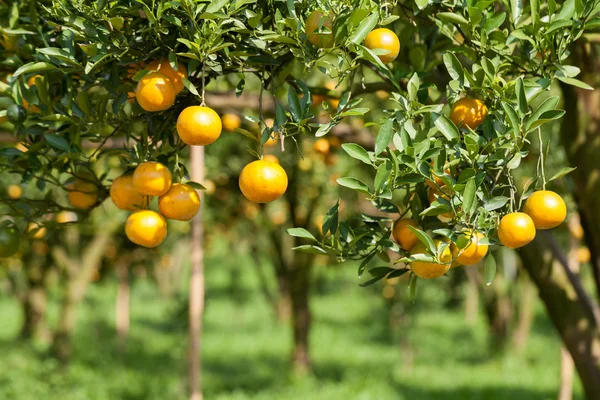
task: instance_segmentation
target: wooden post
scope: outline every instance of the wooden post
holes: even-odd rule
[[[203,195],[200,191],[201,205],[198,213],[192,221],[191,234],[191,272],[189,296],[189,338],[188,361],[188,382],[190,393],[190,400],[202,400],[201,381],[201,362],[202,318],[204,306],[203,237],[203,224],[202,220],[203,212]],[[190,172],[192,181],[200,183],[204,181],[204,147],[198,146],[190,146],[191,158],[191,168]]]

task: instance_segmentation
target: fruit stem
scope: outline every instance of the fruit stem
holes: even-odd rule
[[[542,128],[538,127],[538,136],[540,151],[540,166],[543,184],[542,187],[544,191],[546,188],[545,166],[544,153],[542,137],[541,133],[541,129]]]
[[[201,76],[201,106],[206,106],[205,99],[205,63],[202,63]]]

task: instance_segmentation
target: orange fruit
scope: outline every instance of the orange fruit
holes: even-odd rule
[[[505,215],[501,220],[498,229],[498,236],[501,243],[508,248],[514,249],[522,247],[531,242],[535,238],[536,232],[534,223],[530,216],[521,212],[514,212]]]
[[[328,154],[330,150],[330,144],[328,140],[324,138],[320,138],[315,141],[313,145],[313,149],[316,153],[323,154]]]
[[[442,181],[441,191],[436,188],[430,188],[429,193],[428,199],[430,205],[437,200],[437,197],[441,197],[449,201],[452,194],[450,189],[445,187]],[[453,219],[455,216],[454,212],[449,212],[439,215],[444,218]]]
[[[561,197],[556,192],[545,190],[535,192],[525,201],[523,212],[530,216],[534,223],[536,229],[551,229],[561,224],[566,218],[567,211],[565,203]]]
[[[420,278],[427,279],[437,278],[445,274],[449,270],[452,259],[452,253],[448,245],[438,256],[437,262],[414,261],[410,263],[411,271]],[[419,241],[413,248],[410,255],[420,254],[424,254],[428,255],[425,245]],[[440,248],[441,240],[434,240],[435,245]]]
[[[23,192],[21,186],[12,184],[8,188],[8,195],[10,198],[15,200],[20,198]]]
[[[327,48],[332,47],[334,43],[333,26],[333,22],[331,16],[324,15],[322,11],[315,10],[308,17],[305,24],[305,32],[310,43],[319,48]],[[330,31],[324,34],[315,33],[318,29],[320,25]]]
[[[486,106],[481,100],[477,99],[464,98],[457,101],[452,107],[450,115],[450,118],[457,127],[464,126],[468,127],[474,130],[483,122],[488,113],[488,110]]]
[[[279,164],[262,160],[257,160],[245,166],[240,174],[239,183],[240,188],[244,196],[249,200],[256,203],[267,203],[278,199],[285,193],[288,184],[288,180],[286,172]]]
[[[0,225],[0,257],[9,257],[13,255],[18,252],[20,245],[20,236],[19,232],[15,226]]]
[[[341,147],[341,142],[340,138],[339,138],[335,136],[331,136],[329,139],[329,144],[330,142],[331,147],[337,148]]]
[[[115,179],[114,179],[110,189],[110,198],[117,207],[123,210],[130,211],[135,211],[141,209],[146,208],[148,204],[148,198],[137,190],[133,183],[133,175],[123,175]]]
[[[98,188],[89,178],[76,178],[75,182],[68,185],[68,200],[73,207],[84,210],[88,209],[95,205],[98,199]]]
[[[78,219],[77,214],[73,212],[65,211],[60,211],[56,216],[56,222],[61,224],[63,223],[76,222]]]
[[[208,107],[202,106],[191,106],[184,109],[179,115],[177,122],[177,131],[179,136],[183,142],[189,145],[204,146],[215,142],[220,136],[222,129],[222,123],[220,118],[214,110]]]
[[[265,161],[271,162],[275,163],[280,164],[280,162],[278,158],[274,155],[270,154],[265,154],[262,159]]]
[[[167,192],[171,186],[172,180],[172,175],[168,168],[162,164],[157,162],[146,162],[139,165],[135,170],[132,177],[132,181],[134,186],[138,192],[144,195],[155,196],[160,196]]]
[[[157,72],[146,74],[140,81],[139,81],[135,90],[136,98],[139,105],[145,110],[151,112],[162,111],[168,109],[174,104],[176,95],[176,89],[173,83],[169,78],[162,74]]]
[[[418,224],[415,220],[411,219],[400,219],[395,222],[393,226],[392,232],[392,236],[395,241],[399,244],[402,249],[409,251],[419,242],[418,238],[409,227],[410,226],[417,228],[419,228]]]
[[[479,241],[485,237],[482,233],[470,231],[464,234],[469,240],[469,244],[461,250],[454,244],[451,245],[451,249],[452,255],[455,260],[452,266],[453,267],[460,265],[469,266],[477,263],[484,258],[488,251],[488,245],[484,244],[479,244]]]
[[[38,74],[38,75],[31,76],[27,81],[27,85],[30,86],[28,87],[35,86],[39,78],[41,81],[43,78],[43,76]]]
[[[236,130],[234,129],[240,128],[241,124],[241,119],[238,115],[231,113],[225,113],[221,118],[222,123],[224,131],[233,132]]]
[[[27,232],[31,233],[33,231],[32,238],[37,239],[42,239],[46,236],[47,231],[45,227],[36,222],[29,222]]]
[[[590,250],[586,247],[579,247],[577,251],[577,258],[579,263],[584,264],[590,261],[591,259],[591,254]]]
[[[396,34],[392,31],[386,28],[379,28],[370,32],[364,40],[364,44],[368,49],[373,50],[377,49],[390,51],[388,52],[390,53],[377,55],[384,64],[392,62],[397,58],[400,50],[400,43]]]
[[[197,192],[189,185],[178,183],[174,183],[166,193],[159,197],[158,203],[161,214],[168,219],[173,219],[183,221],[189,221],[196,215],[200,207],[200,198]]]
[[[167,225],[165,220],[161,215],[154,211],[150,210],[140,210],[130,215],[126,221],[125,232],[129,240],[136,244],[149,248],[153,248],[162,243],[166,236],[167,232]]]
[[[187,79],[187,69],[184,63],[178,62],[178,67],[177,71],[175,71],[168,60],[169,59],[164,59],[160,60],[156,60],[149,63],[144,69],[150,70],[154,70],[170,79],[173,84],[175,88],[176,93],[181,92],[184,88],[183,79]]]
[[[314,94],[310,97],[312,97],[312,104],[313,106],[317,106],[321,105],[322,102],[326,100],[326,96],[325,96],[321,94]]]
[[[570,230],[572,235],[577,239],[582,239],[584,236],[584,232],[583,228],[581,224],[577,223],[576,225],[570,226]]]
[[[445,185],[445,184],[441,178],[432,172],[433,178],[433,180],[429,179],[426,180],[426,184],[431,188],[433,189],[437,189],[437,186],[441,187]],[[445,169],[444,171],[444,175],[449,175],[450,177],[451,173],[450,169]],[[433,168],[434,164],[433,161],[430,163]]]
[[[18,142],[15,146],[16,149],[24,153],[28,151],[28,149],[25,145],[25,143],[21,142],[19,144]]]

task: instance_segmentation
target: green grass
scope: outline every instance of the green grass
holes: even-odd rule
[[[306,378],[294,378],[290,372],[291,334],[286,324],[276,322],[268,305],[258,290],[252,265],[240,265],[233,275],[228,266],[219,265],[216,258],[210,258],[207,267],[207,302],[204,332],[204,376],[205,398],[222,400],[275,399],[295,400],[314,399],[498,400],[503,399],[543,400],[555,398],[558,384],[560,343],[541,311],[535,322],[527,349],[521,354],[495,354],[490,350],[485,322],[481,315],[473,328],[465,324],[462,309],[449,310],[442,307],[445,298],[438,282],[421,283],[416,304],[404,304],[411,321],[391,332],[388,326],[388,312],[379,287],[363,289],[356,286],[354,267],[329,268],[318,267],[316,271],[321,278],[320,290],[313,297],[314,325],[311,340],[314,374]],[[11,298],[0,297],[0,399],[43,399],[47,400],[120,399],[131,400],[154,399],[185,399],[186,353],[187,344],[185,292],[169,300],[160,297],[155,286],[148,281],[138,280],[132,288],[131,329],[126,356],[117,355],[114,327],[114,296],[117,290],[111,278],[93,286],[80,309],[73,362],[65,369],[47,355],[43,347],[14,341],[20,325],[19,309]],[[57,308],[54,304],[49,315],[56,319]],[[576,398],[583,399],[577,382]]]

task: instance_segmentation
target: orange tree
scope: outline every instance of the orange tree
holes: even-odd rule
[[[541,126],[562,116],[557,96],[537,101],[555,81],[583,88],[590,88],[576,78],[579,69],[566,63],[571,43],[598,25],[596,1],[532,2],[479,0],[408,1],[328,0],[309,2],[257,1],[156,1],[91,2],[25,1],[0,5],[5,81],[0,86],[4,106],[0,118],[6,118],[15,139],[24,145],[0,149],[0,169],[21,175],[23,182],[35,181],[43,197],[15,199],[2,190],[0,197],[10,218],[3,221],[0,238],[10,250],[29,221],[65,208],[85,214],[111,194],[116,205],[133,212],[125,228],[131,241],[150,248],[159,245],[168,233],[165,218],[187,219],[199,209],[193,187],[181,156],[188,146],[208,146],[220,137],[222,123],[206,102],[205,89],[222,81],[234,82],[238,96],[244,95],[246,83],[258,77],[259,136],[240,128],[236,131],[255,141],[250,153],[262,160],[264,144],[273,141],[292,152],[300,134],[327,135],[344,117],[369,114],[370,110],[360,105],[362,93],[385,88],[394,104],[378,122],[379,128],[372,151],[352,142],[343,146],[346,153],[374,169],[373,181],[368,184],[353,177],[341,177],[337,183],[367,196],[379,210],[414,220],[398,224],[396,242],[410,244],[401,248],[391,238],[391,217],[363,214],[357,222],[339,222],[337,205],[325,217],[322,239],[301,228],[288,231],[294,236],[318,242],[301,246],[297,250],[363,260],[359,274],[375,256],[389,263],[388,251],[396,252],[408,268],[376,267],[369,271],[375,280],[411,272],[411,288],[418,277],[431,278],[442,275],[453,265],[474,263],[486,257],[489,245],[523,246],[534,238],[536,230],[553,227],[564,218],[564,203],[545,189],[547,184],[569,172],[568,168],[546,177],[544,149],[540,152],[539,175],[526,189],[518,189],[511,174],[528,154],[529,135],[538,135],[542,147]],[[243,169],[242,192],[253,201],[271,201],[282,195],[288,184],[285,171],[264,160]],[[336,102],[322,104],[334,113],[329,121],[315,121],[310,106],[313,94],[330,96],[331,92],[314,90],[305,82],[315,68],[348,88]],[[96,168],[97,160],[116,152],[130,180],[110,193],[111,175]],[[271,127],[262,119],[265,99],[269,98],[276,115]],[[596,393],[592,378],[582,376],[583,363],[576,362],[588,393]],[[495,262],[489,255],[485,261],[488,280],[494,276]],[[161,214],[148,208],[152,196],[159,197]],[[60,192],[66,192],[68,202],[63,202]]]

